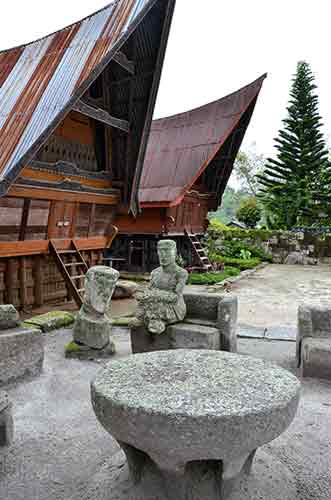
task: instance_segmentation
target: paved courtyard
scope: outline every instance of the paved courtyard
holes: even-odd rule
[[[101,363],[63,359],[63,348],[71,337],[71,330],[60,330],[46,336],[46,351],[43,374],[38,378],[7,388],[14,403],[15,439],[13,446],[9,449],[3,469],[0,473],[0,499],[9,500],[114,500],[118,498],[113,489],[113,480],[123,468],[123,457],[118,454],[118,446],[97,422],[90,403],[89,383]],[[276,464],[281,463],[295,480],[295,494],[292,500],[329,500],[331,488],[331,433],[330,429],[331,409],[331,382],[308,379],[303,382],[302,399],[298,414],[290,428],[281,436],[262,449],[270,458],[270,468],[266,479],[275,489],[269,496],[270,500],[287,499],[286,486],[279,483]],[[326,267],[300,267],[270,266],[233,285],[232,291],[239,296],[239,321],[242,329],[258,331],[275,328],[291,331],[295,330],[297,305],[304,299],[330,296],[331,271]],[[277,341],[266,338],[244,338],[239,340],[239,351],[243,353],[272,360],[294,371],[295,343],[290,341]],[[115,335],[119,356],[130,355],[128,332],[124,329],[117,329]],[[114,303],[114,312],[123,305]]]

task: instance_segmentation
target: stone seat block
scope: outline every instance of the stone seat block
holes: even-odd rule
[[[4,391],[0,391],[0,447],[8,446],[12,443],[13,439],[13,426],[12,407],[12,403],[9,401],[8,396]]]
[[[331,305],[326,303],[320,303],[316,304],[308,305],[307,304],[299,306],[298,313],[298,327],[296,347],[296,356],[299,375],[303,377],[314,377],[331,379]]]
[[[303,377],[313,377],[331,379],[331,337],[329,338],[304,338],[302,342],[301,353],[300,375]]]
[[[166,332],[160,335],[153,335],[149,333],[145,327],[131,328],[131,347],[134,354],[143,352],[158,351],[174,349],[201,349],[220,350],[220,337],[219,330],[213,327],[186,323],[178,323],[173,325],[168,326]]]
[[[220,335],[218,329],[214,327],[187,323],[184,322],[169,326],[168,329],[168,333],[170,337],[170,344],[172,349],[179,349],[183,348],[188,349],[201,349],[220,350]]]
[[[39,374],[42,368],[44,356],[44,340],[41,331],[22,327],[13,329],[0,331],[0,385],[15,381],[26,376],[34,376]]]

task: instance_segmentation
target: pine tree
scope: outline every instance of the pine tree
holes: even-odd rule
[[[279,131],[279,136],[275,140],[277,152],[277,159],[268,158],[263,174],[257,176],[260,184],[260,197],[265,207],[270,226],[288,229],[296,225],[311,225],[317,222],[320,213],[329,198],[331,191],[331,170],[328,158],[328,153],[321,129],[321,118],[318,112],[318,97],[314,92],[316,88],[313,75],[309,66],[306,62],[299,62],[290,93],[290,100],[287,109],[287,117],[283,121],[283,129]]]

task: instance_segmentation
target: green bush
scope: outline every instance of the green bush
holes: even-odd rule
[[[224,271],[220,272],[197,273],[193,273],[189,274],[188,283],[198,285],[210,285],[218,283],[230,277],[236,276],[240,274],[239,269],[232,267],[225,267]]]

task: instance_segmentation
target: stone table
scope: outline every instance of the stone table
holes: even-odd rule
[[[98,419],[107,431],[119,442],[127,457],[131,475],[137,491],[136,499],[149,498],[152,490],[155,500],[199,500],[203,498],[211,500],[228,498],[235,483],[250,471],[256,449],[279,436],[289,425],[295,416],[299,400],[300,384],[297,378],[280,367],[256,358],[219,351],[185,349],[133,355],[126,359],[112,362],[99,371],[91,386],[93,407]]]

